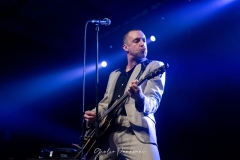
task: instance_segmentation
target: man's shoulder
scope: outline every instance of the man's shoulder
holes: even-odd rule
[[[119,67],[121,68],[116,69],[112,71],[111,70],[110,76],[117,73],[122,71],[123,69],[123,67]]]
[[[122,68],[119,68],[117,69],[111,72],[118,72],[122,70]]]
[[[157,60],[151,60],[151,63],[150,61],[149,65],[154,66],[158,66],[159,67],[164,65],[165,64],[161,61]]]
[[[113,71],[112,72],[112,73],[116,72],[120,72],[125,70],[125,66],[123,66]]]

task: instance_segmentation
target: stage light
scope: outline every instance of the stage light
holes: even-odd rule
[[[107,66],[107,62],[106,61],[102,61],[102,64],[101,62],[102,67],[106,67]]]
[[[151,36],[150,38],[153,43],[156,39],[154,36]]]

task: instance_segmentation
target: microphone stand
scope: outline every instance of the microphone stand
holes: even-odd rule
[[[95,121],[96,129],[96,135],[95,135],[97,140],[96,141],[96,148],[99,148],[99,122],[98,118],[99,120],[98,111],[98,96],[99,80],[99,76],[98,61],[99,43],[99,39],[98,35],[99,31],[99,26],[100,25],[96,24],[96,123]]]
[[[99,123],[98,118],[99,120],[98,111],[98,97],[99,79],[99,73],[98,64],[99,40],[98,41],[99,37],[98,34],[99,30],[99,26],[100,25],[96,24],[96,46],[96,65],[95,63],[96,71],[96,103],[95,101],[96,109],[96,120],[95,124],[96,126],[95,130],[96,130],[95,134],[96,140],[96,148],[99,148]],[[85,107],[85,77],[86,71],[85,67],[86,63],[86,30],[88,22],[87,21],[85,28],[85,35],[84,42],[85,40],[84,47],[84,61],[83,78],[83,104],[82,115],[84,115]],[[80,141],[82,150],[81,154],[80,159],[81,160],[85,159],[84,154],[84,149],[83,151],[84,145],[84,118],[82,118],[82,134],[81,139]],[[99,159],[97,156],[97,160]]]
[[[99,112],[98,105],[98,98],[99,80],[99,73],[98,64],[99,40],[99,35],[98,37],[99,29],[99,24],[104,23],[106,23],[103,25],[110,25],[111,21],[109,20],[111,19],[105,18],[103,22],[96,22],[96,20],[88,21],[85,26],[84,46],[84,57],[83,82],[83,107],[82,111],[83,111],[82,115],[84,115],[85,109],[85,77],[86,71],[85,67],[86,63],[86,36],[87,24],[90,22],[95,23],[96,23],[96,27],[95,29],[96,31],[96,67],[96,103],[96,115],[95,130],[96,144],[96,148],[99,148],[99,121],[98,110]],[[85,159],[84,154],[84,149],[83,151],[84,143],[83,145],[84,139],[84,135],[81,136],[81,146],[82,150],[81,154],[80,159],[81,160]],[[84,119],[82,118],[83,121],[82,126],[82,134],[84,133]],[[97,157],[97,160],[100,158],[98,157]]]

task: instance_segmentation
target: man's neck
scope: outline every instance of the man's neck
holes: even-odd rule
[[[134,62],[129,62],[126,67],[126,72],[130,71],[133,67],[137,65],[139,63],[132,61]]]
[[[146,60],[146,58],[142,59],[138,61],[134,60],[129,60],[127,65],[126,68],[126,72],[130,71],[130,70],[138,64]]]

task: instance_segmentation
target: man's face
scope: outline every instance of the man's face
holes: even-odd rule
[[[125,45],[124,43],[123,48],[127,53],[128,51],[129,56],[135,59],[139,60],[146,57],[147,55],[147,49],[146,38],[143,32],[139,31],[133,31],[129,32],[127,37],[126,38]]]

